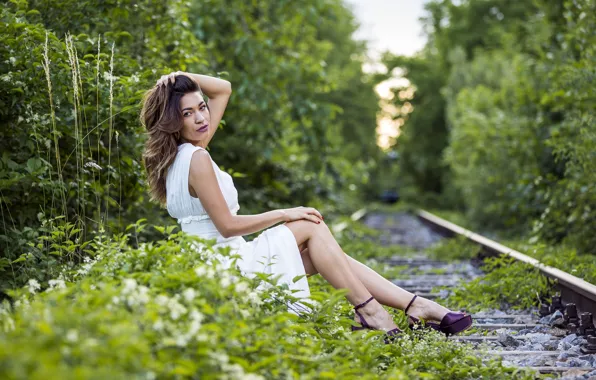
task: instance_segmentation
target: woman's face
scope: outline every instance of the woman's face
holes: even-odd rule
[[[210,114],[205,101],[199,92],[187,93],[181,98],[180,105],[183,121],[183,127],[180,133],[185,140],[196,145],[200,140],[205,140],[210,136],[212,128],[210,124]]]

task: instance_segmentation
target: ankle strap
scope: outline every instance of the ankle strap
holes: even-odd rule
[[[405,309],[404,312],[406,314],[416,298],[417,298],[417,295],[414,295],[414,296],[409,303]]]
[[[372,300],[375,298],[371,296],[368,300],[354,307],[355,310],[359,309],[359,308],[363,307]]]

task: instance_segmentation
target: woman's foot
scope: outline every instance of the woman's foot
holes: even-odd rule
[[[445,315],[451,311],[435,302],[421,297],[414,296],[414,297],[409,305],[406,309],[406,315],[412,320],[416,321],[422,319],[426,321],[433,321],[440,322]]]
[[[419,297],[415,294],[404,311],[408,317],[411,329],[416,325],[420,326],[420,319],[425,319],[425,326],[446,334],[447,336],[457,334],[470,328],[473,322],[471,316],[464,313],[456,312],[452,312],[440,305],[432,301]],[[440,323],[426,322],[428,321],[438,321],[440,317]]]
[[[357,312],[354,316],[354,321],[359,325],[363,325],[367,324],[372,328],[383,331],[390,331],[398,328],[394,322],[390,314],[384,309],[380,303],[373,298],[372,300],[365,305],[357,309]],[[364,323],[358,315],[359,312],[364,319]]]

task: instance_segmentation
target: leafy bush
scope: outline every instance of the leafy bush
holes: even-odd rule
[[[449,239],[444,239],[427,249],[429,256],[437,259],[447,261],[471,259],[477,256],[482,248],[479,245],[471,242],[465,237],[458,235],[457,237]]]
[[[533,243],[518,241],[504,241],[505,245],[537,259],[544,264],[560,269],[591,283],[596,283],[596,273],[594,269],[596,261],[592,255],[578,254],[577,249],[564,245],[556,245],[532,242]]]
[[[323,285],[318,277],[311,278],[313,313],[302,318],[286,311],[285,302],[294,300],[288,291],[274,285],[276,280],[269,275],[261,274],[253,278],[244,277],[234,269],[224,270],[218,262],[205,263],[214,253],[211,242],[161,228],[168,238],[134,248],[127,243],[136,235],[127,234],[113,237],[110,243],[95,241],[92,246],[98,254],[94,260],[73,271],[66,271],[58,278],[41,284],[32,279],[23,290],[11,292],[16,299],[12,311],[6,300],[1,307],[0,337],[4,343],[0,351],[0,376],[14,379],[63,378],[242,378],[253,379],[291,377],[312,378],[332,377],[351,378],[491,378],[507,376],[521,379],[532,378],[523,372],[506,368],[497,362],[481,360],[466,344],[446,340],[438,333],[404,333],[394,345],[384,345],[379,331],[351,333],[350,305],[342,298],[346,291],[334,291]],[[230,257],[226,249],[217,252],[222,258]]]
[[[457,94],[449,110],[449,119],[453,126],[450,136],[450,144],[445,153],[446,161],[453,170],[453,185],[461,191],[469,216],[476,224],[495,228],[512,227],[529,229],[532,218],[537,217],[545,203],[536,198],[546,184],[536,179],[541,171],[541,162],[546,152],[544,127],[518,111],[532,107],[530,101],[515,88],[523,86],[533,86],[532,82],[526,84],[531,68],[526,57],[511,57],[491,54],[480,55],[470,64],[461,63],[452,75],[452,91]],[[461,85],[462,90],[456,92]]]
[[[503,0],[451,2],[437,0],[427,3],[424,24],[429,36],[428,43],[418,56],[410,59],[388,55],[384,60],[390,71],[396,67],[404,70],[404,75],[411,83],[412,99],[402,96],[403,88],[394,89],[394,103],[400,108],[406,101],[415,107],[404,119],[403,132],[396,144],[403,178],[411,188],[404,192],[410,199],[426,201],[424,206],[464,210],[472,223],[484,229],[508,230],[521,237],[531,232],[537,239],[549,243],[563,243],[574,247],[581,253],[596,253],[595,173],[596,135],[594,126],[596,62],[594,51],[596,44],[596,5],[592,0],[519,2],[515,4]]]
[[[509,308],[520,309],[533,308],[540,304],[540,300],[549,295],[552,287],[550,280],[540,273],[538,269],[530,265],[515,260],[507,256],[485,258],[482,268],[485,274],[454,289],[453,293],[445,301],[448,306],[455,309],[467,310],[473,312],[485,309],[502,309]]]
[[[31,277],[43,282],[52,277],[56,266],[70,262],[77,265],[87,254],[85,244],[97,235],[115,233],[142,217],[160,225],[173,222],[162,209],[149,203],[141,159],[145,132],[138,120],[140,97],[162,74],[177,70],[226,75],[235,90],[225,119],[211,147],[220,166],[234,174],[239,188],[243,212],[261,212],[265,209],[303,205],[321,206],[331,213],[338,204],[348,208],[358,197],[357,189],[368,182],[376,151],[374,125],[377,103],[372,81],[360,74],[366,46],[350,37],[357,26],[350,11],[338,0],[311,1],[307,4],[270,2],[178,1],[147,2],[127,1],[94,3],[69,0],[13,0],[0,10],[2,43],[0,49],[1,88],[0,93],[1,138],[0,177],[0,245],[0,290],[22,286]],[[157,238],[150,228],[137,238],[142,242]],[[362,128],[353,133],[355,123],[371,124],[370,129]],[[53,244],[69,249],[56,249]]]

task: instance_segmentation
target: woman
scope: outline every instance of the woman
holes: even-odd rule
[[[345,254],[332,235],[321,214],[315,208],[303,207],[274,210],[255,215],[236,215],[239,208],[237,193],[230,175],[220,170],[206,150],[222,118],[232,91],[228,81],[204,75],[187,73],[178,71],[161,77],[155,86],[144,95],[141,119],[149,135],[144,156],[152,198],[166,205],[171,216],[177,218],[183,231],[206,238],[217,240],[216,246],[230,246],[241,257],[236,264],[243,273],[264,272],[280,276],[279,283],[285,283],[296,292],[295,297],[309,297],[307,277],[319,273],[334,287],[350,290],[346,298],[355,306],[355,320],[360,326],[352,329],[382,329],[390,337],[400,331],[381,304],[404,310],[413,324],[420,319],[441,322],[428,325],[449,335],[471,327],[471,317],[462,313],[454,313],[432,301],[414,295],[396,286],[365,265]],[[264,230],[254,241],[246,242],[241,236]],[[201,88],[209,98],[208,106],[203,97]],[[291,279],[301,275],[301,279],[294,283]]]

